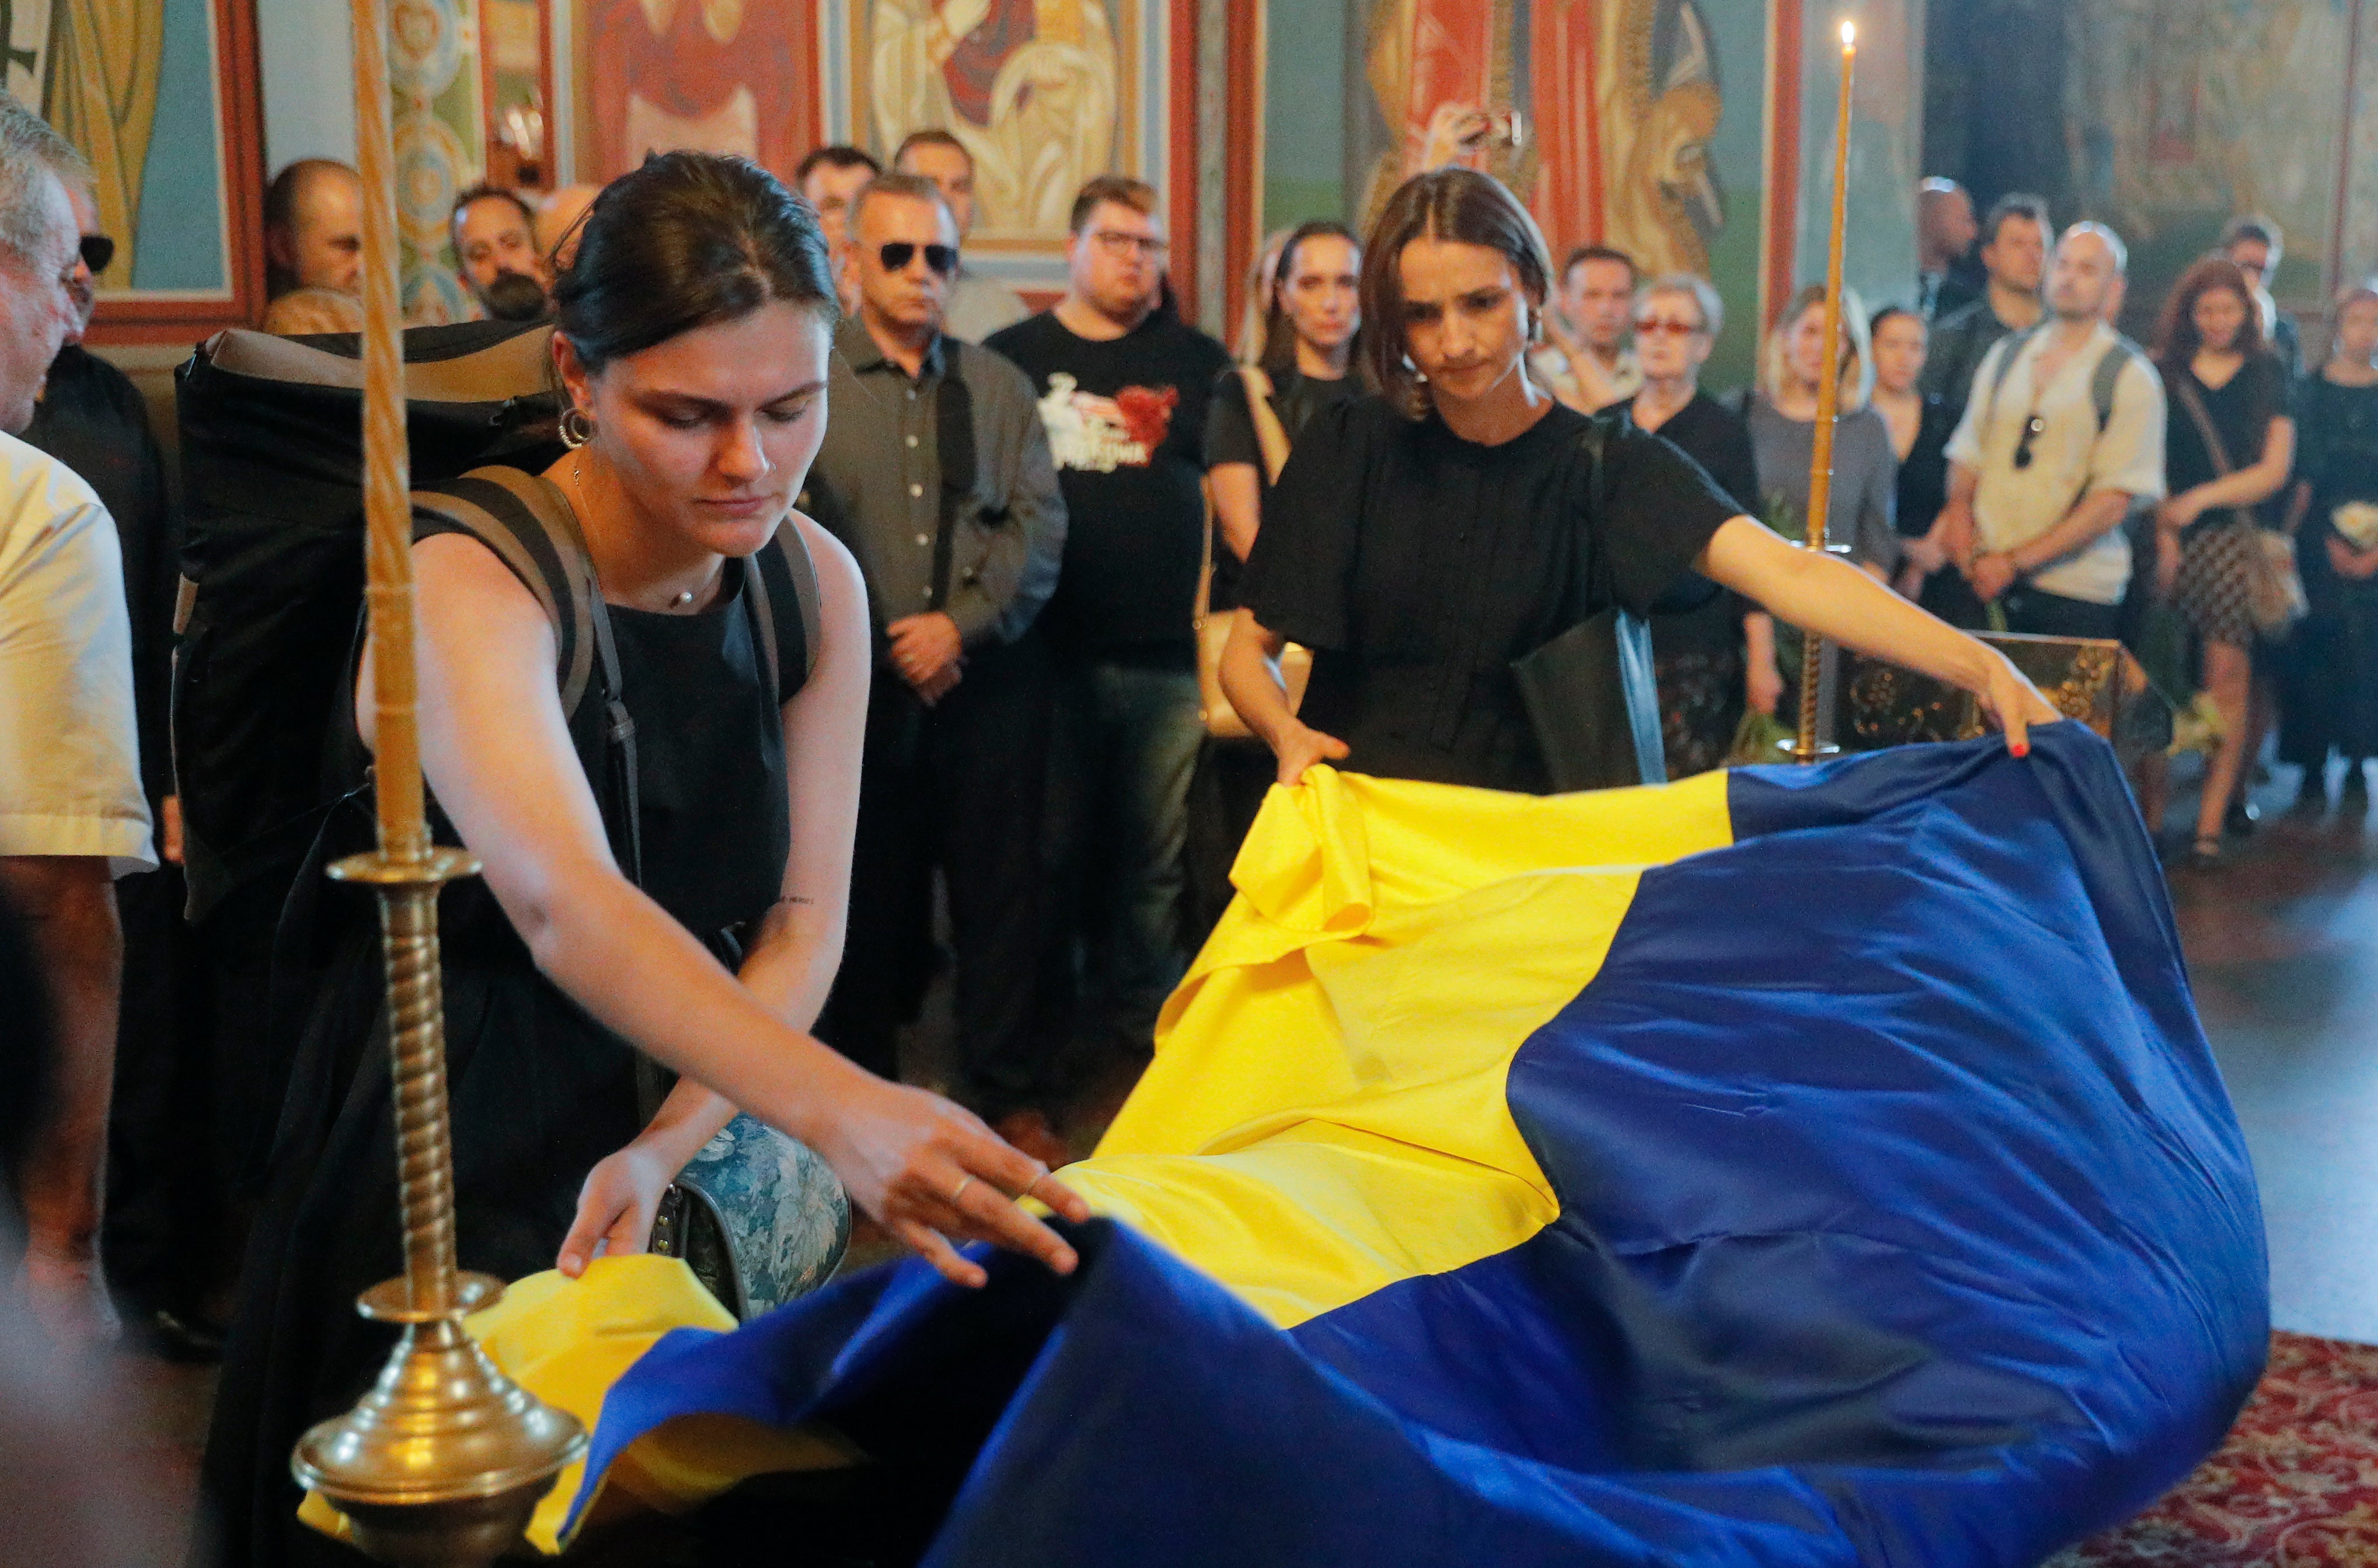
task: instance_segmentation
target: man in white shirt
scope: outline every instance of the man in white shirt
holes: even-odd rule
[[[977,218],[974,159],[962,141],[950,131],[936,128],[915,131],[903,139],[892,161],[895,173],[921,175],[936,184],[955,219],[962,246]],[[945,309],[943,330],[946,336],[979,344],[993,333],[1026,318],[1032,311],[1012,287],[998,279],[978,271],[965,264],[962,250],[959,269]]]
[[[75,153],[38,117],[0,97],[0,892],[32,933],[55,1009],[58,1070],[45,1121],[19,1181],[26,1232],[20,1279],[30,1303],[56,1340],[72,1345],[110,1336],[115,1326],[100,1272],[98,1241],[122,954],[112,880],[157,866],[138,769],[128,623],[116,530],[90,487],[71,471],[20,441],[51,363],[82,330],[74,288],[79,240],[72,205],[55,170],[74,163]]]
[[[2067,230],[2057,247],[2048,290],[2049,318],[2039,328],[2006,338],[1988,351],[1975,379],[1973,396],[1947,449],[1952,464],[1950,497],[1935,533],[1984,603],[2001,606],[2009,630],[2064,637],[2113,639],[2133,561],[2121,524],[2133,503],[2163,497],[2165,408],[2160,379],[2143,355],[2105,323],[2103,311],[2126,269],[2126,249],[2112,230],[2084,221]]]
[[[1633,260],[1624,252],[1600,245],[1574,250],[1562,270],[1557,312],[1549,314],[1544,326],[1553,342],[1531,354],[1531,376],[1563,402],[1589,414],[1630,399],[1642,389],[1644,376],[1629,339],[1638,274]]]

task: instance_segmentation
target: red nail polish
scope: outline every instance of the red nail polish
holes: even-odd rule
[[[2012,755],[2019,759],[2026,757],[2030,748],[2027,742],[2018,743],[2012,748]]]

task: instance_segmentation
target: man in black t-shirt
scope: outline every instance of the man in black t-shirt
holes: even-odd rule
[[[995,334],[985,344],[1020,365],[1033,383],[1063,491],[1069,524],[1059,586],[1041,619],[1072,675],[1069,736],[1053,762],[1057,864],[1088,869],[1081,937],[1087,949],[1090,1024],[1146,1051],[1158,1009],[1185,966],[1179,929],[1186,794],[1201,736],[1192,614],[1205,524],[1203,430],[1211,385],[1228,359],[1221,346],[1158,303],[1167,242],[1155,190],[1137,181],[1109,174],[1085,185],[1071,211],[1068,294],[1052,309]]]

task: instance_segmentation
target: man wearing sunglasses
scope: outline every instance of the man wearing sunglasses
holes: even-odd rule
[[[1969,403],[1950,444],[1951,495],[1935,533],[1984,604],[1999,605],[2008,630],[2072,638],[2114,639],[2132,567],[2132,549],[2121,524],[2134,502],[2163,497],[2165,409],[2161,381],[2143,353],[2105,323],[2105,305],[2126,270],[2126,250],[2109,228],[2085,221],[2069,228],[2056,248],[2048,293],[2048,317],[2038,328],[2003,339],[1982,361]]]
[[[1034,622],[1056,583],[1065,536],[1065,511],[1030,384],[1014,364],[943,331],[959,257],[959,226],[934,182],[920,175],[889,174],[858,191],[847,215],[845,273],[859,307],[839,329],[828,384],[832,417],[800,506],[850,546],[861,566],[879,640],[867,726],[845,961],[817,1029],[822,1038],[876,1072],[896,1071],[895,1034],[915,1018],[931,969],[931,876],[938,866],[945,880],[955,952],[955,1008],[961,1095],[994,1122],[1034,1102],[1049,1055],[1037,1004],[1040,823],[1054,693],[1048,650]]]
[[[206,1103],[204,1050],[192,1051],[180,1027],[174,976],[189,967],[176,952],[187,939],[177,872],[168,868],[122,878],[115,890],[123,942],[123,978],[115,1045],[120,1087],[111,1111],[111,1141],[116,1151],[106,1194],[104,1249],[110,1281],[132,1334],[145,1346],[181,1359],[204,1359],[219,1343],[198,1311],[219,1265],[222,1191],[208,1157],[208,1126],[190,1107]],[[145,399],[124,371],[74,342],[53,359],[22,439],[61,461],[91,486],[114,525],[129,619],[132,689],[143,796],[166,856],[176,856],[167,721],[178,532],[169,503],[164,459],[151,428]],[[90,171],[78,162],[55,166],[79,230],[77,258],[66,282],[78,329],[89,328],[116,247],[102,229]]]

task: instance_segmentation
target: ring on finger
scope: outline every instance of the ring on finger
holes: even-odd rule
[[[969,1174],[963,1177],[950,1193],[949,1201],[954,1206],[959,1203],[967,1188],[975,1182],[976,1179],[973,1175]]]

